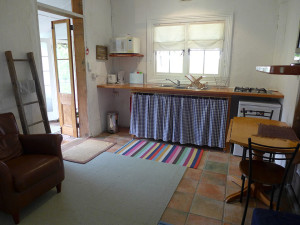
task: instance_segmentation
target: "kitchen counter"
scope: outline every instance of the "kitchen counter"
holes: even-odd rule
[[[160,93],[178,94],[187,95],[195,95],[204,96],[221,97],[244,96],[252,97],[267,98],[272,98],[277,99],[284,98],[284,95],[282,93],[275,91],[272,92],[272,94],[258,93],[238,92],[234,92],[234,88],[224,88],[208,87],[210,88],[204,90],[194,89],[180,89],[172,87],[162,87],[158,84],[105,84],[101,85],[97,85],[98,88],[124,89],[130,90],[134,92]]]

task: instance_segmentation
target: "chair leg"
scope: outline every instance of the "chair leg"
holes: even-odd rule
[[[15,223],[15,224],[19,224],[20,220],[20,217],[18,211],[17,213],[13,213],[11,214],[13,219]]]
[[[243,175],[241,176],[242,182],[241,190],[240,199],[241,204],[242,202],[243,195],[244,191],[243,193],[245,181],[245,176]]]
[[[248,186],[247,195],[245,207],[244,211],[241,225],[244,225],[247,213],[248,206],[250,197],[251,190],[250,186],[251,188],[251,182],[249,178],[248,181]]]
[[[60,193],[61,191],[61,183],[60,183],[57,185],[56,186],[57,193]]]
[[[275,189],[275,185],[272,185],[272,189],[270,203],[269,209],[271,209],[272,211],[273,207],[273,200]]]
[[[276,207],[276,211],[280,210],[279,209],[281,198],[281,197],[283,190],[284,186],[284,182],[283,182],[280,187],[280,189],[277,203]]]

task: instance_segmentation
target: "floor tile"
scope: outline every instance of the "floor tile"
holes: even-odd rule
[[[220,152],[210,152],[210,154],[208,156],[207,160],[212,161],[224,163],[228,163],[229,158],[229,154]]]
[[[194,195],[194,194],[187,193],[175,191],[168,205],[169,208],[171,208],[179,210],[185,212],[189,212],[192,202]]]
[[[228,170],[228,163],[224,163],[209,161],[207,161],[205,165],[204,170],[206,170],[214,172],[223,174],[227,174]]]
[[[224,222],[227,222],[235,224],[241,224],[242,219],[244,210],[245,201],[244,200],[243,204],[239,203],[239,202],[227,204],[225,204],[224,215]],[[245,224],[251,224],[252,215],[253,211],[253,207],[250,206],[254,204],[254,200],[252,199],[250,203],[248,208],[247,213]]]
[[[121,138],[117,138],[116,142],[118,143],[116,144],[122,145],[122,146],[126,144],[131,140],[133,139]]]
[[[107,152],[111,152],[114,153],[115,152],[123,146],[121,145],[116,144],[116,145],[113,146],[107,150]]]
[[[228,173],[230,175],[241,176],[242,174],[240,171],[239,167],[239,163],[235,162],[233,162],[229,164],[229,168]]]
[[[187,213],[170,208],[167,207],[164,212],[161,218],[161,221],[174,225],[184,225],[187,217],[188,213]]]
[[[209,151],[205,150],[204,149],[203,153],[200,163],[197,169],[203,169],[206,163],[207,157],[209,153]]]
[[[224,201],[225,193],[225,186],[213,185],[215,184],[200,183],[198,186],[197,191],[196,193],[202,196],[204,196],[213,199],[221,201]]]
[[[243,158],[239,156],[235,156],[231,154],[230,154],[229,158],[229,162],[238,162],[238,164],[241,160]]]
[[[199,183],[195,180],[190,179],[182,178],[176,190],[177,191],[179,192],[190,193],[194,194],[196,190],[198,184]]]
[[[223,223],[219,220],[217,220],[201,216],[193,214],[189,214],[186,224],[187,225],[220,225]]]
[[[117,139],[119,138],[113,137],[107,137],[102,140],[113,143],[117,143]]]
[[[200,196],[201,195],[196,194],[192,204],[191,210],[190,211],[191,213],[207,217],[219,220],[221,220],[223,215],[223,210],[224,202],[215,200]]]
[[[200,183],[206,183],[218,185],[225,186],[226,184],[226,180],[227,176],[224,174],[217,173],[208,171],[203,171],[202,174],[201,178]]]
[[[191,179],[199,181],[202,173],[202,170],[199,169],[199,170],[191,168],[187,168],[187,169],[183,177],[189,179]]]

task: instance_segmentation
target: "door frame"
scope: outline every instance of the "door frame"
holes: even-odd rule
[[[74,79],[73,59],[72,46],[72,41],[70,23],[70,19],[63,19],[61,20],[55,20],[51,22],[52,36],[53,44],[53,48],[55,67],[56,80],[57,92],[57,97],[59,112],[59,120],[61,129],[61,133],[75,137],[78,137],[77,125],[76,108],[75,96]],[[71,93],[61,93],[58,66],[57,47],[56,45],[57,43],[55,25],[57,24],[66,24],[67,34],[68,53],[69,57],[68,61],[69,61],[69,73]],[[64,105],[68,106],[70,110],[70,115],[66,115]],[[70,125],[65,125],[65,119],[66,117],[70,118]]]
[[[45,4],[37,2],[37,9],[42,11],[71,18],[73,19],[73,27],[74,49],[74,53],[76,73],[77,97],[78,106],[79,126],[79,137],[88,137],[90,132],[89,127],[87,107],[87,83],[86,78],[85,55],[85,50],[86,48],[85,43],[84,20],[83,9],[83,5],[82,0],[72,0],[72,12],[55,7]]]

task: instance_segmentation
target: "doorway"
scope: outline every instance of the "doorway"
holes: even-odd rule
[[[42,58],[44,83],[48,116],[52,133],[60,133],[67,136],[78,137],[79,131],[79,125],[77,93],[76,76],[74,51],[74,36],[72,31],[70,28],[72,25],[72,19],[49,13],[48,12],[38,11]]]

